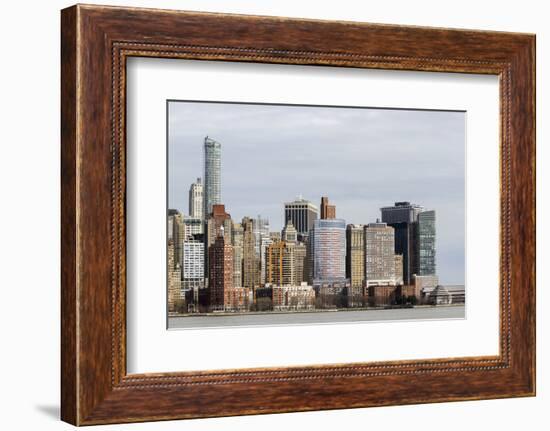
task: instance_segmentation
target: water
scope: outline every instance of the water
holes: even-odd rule
[[[168,322],[168,329],[193,329],[225,327],[261,326],[320,324],[351,323],[364,322],[414,320],[449,319],[465,319],[465,306],[460,304],[455,306],[422,307],[401,309],[383,309],[342,311],[278,313],[254,314],[192,316],[180,317],[169,317]]]

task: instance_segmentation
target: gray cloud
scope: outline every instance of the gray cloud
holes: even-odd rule
[[[465,163],[465,112],[372,109],[182,102],[169,102],[169,206],[188,213],[188,188],[195,179],[202,176],[202,142],[206,134],[222,143],[222,199],[233,219],[260,214],[269,218],[273,230],[280,230],[283,222],[283,203],[301,195],[319,205],[320,197],[325,194],[337,207],[337,216],[349,223],[367,223],[380,217],[379,208],[401,200],[407,200],[437,211],[437,264],[441,281],[445,283],[464,283]]]

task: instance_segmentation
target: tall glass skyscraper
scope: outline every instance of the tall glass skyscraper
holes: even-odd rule
[[[382,221],[395,229],[395,253],[403,255],[403,278],[405,284],[411,284],[412,280],[412,275],[418,273],[418,263],[417,226],[418,214],[424,210],[423,206],[416,205],[409,202],[395,202],[395,206],[381,208]]]
[[[418,274],[422,276],[425,275],[436,275],[436,263],[435,259],[436,251],[435,243],[436,233],[436,229],[435,210],[421,212],[418,216],[418,235],[419,257],[419,265]]]
[[[345,280],[346,274],[345,260],[346,254],[346,224],[344,219],[318,219],[314,221],[313,227],[310,231],[310,236],[308,240],[310,244],[312,254],[313,272],[313,284],[317,283],[341,281]]]
[[[205,220],[212,211],[212,205],[221,203],[221,144],[218,142],[206,136],[204,140],[204,211],[203,216]]]
[[[405,284],[411,284],[413,280],[413,275],[434,275],[436,270],[435,259],[435,210],[427,211],[421,206],[413,204],[409,202],[396,202],[393,207],[381,207],[382,221],[395,229],[395,253],[403,255],[403,278]]]

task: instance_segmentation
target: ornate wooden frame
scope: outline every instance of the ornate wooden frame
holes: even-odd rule
[[[382,25],[204,13],[77,5],[62,11],[61,41],[62,55],[62,149],[62,327],[61,419],[77,425],[360,407],[535,395],[535,35]],[[492,74],[500,76],[501,136],[501,206],[500,355],[492,357],[468,357],[413,361],[342,364],[319,366],[127,375],[125,362],[125,66],[128,56],[138,56],[271,63]]]

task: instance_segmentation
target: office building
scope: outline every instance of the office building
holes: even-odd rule
[[[305,281],[304,264],[306,257],[306,248],[304,244],[296,242],[277,241],[268,246],[266,256],[267,267],[265,283],[281,286],[297,286]]]
[[[178,210],[174,209],[168,209],[168,231],[167,233],[168,241],[173,241],[174,251],[174,258],[181,266],[183,254],[182,249],[183,242],[185,238],[185,228],[184,217]]]
[[[254,288],[260,285],[260,265],[259,256],[256,252],[256,241],[254,233],[254,220],[248,217],[244,217],[242,221],[243,233],[243,270],[242,275],[244,287]]]
[[[203,200],[204,205],[203,216],[208,216],[212,211],[213,205],[222,203],[221,192],[221,144],[207,136],[204,140],[204,177]]]
[[[204,261],[205,256],[204,247],[204,243],[202,240],[188,239],[183,242],[183,253],[182,276],[182,290],[187,291],[201,289],[204,287],[204,272],[205,274]]]
[[[301,237],[307,236],[309,231],[313,226],[314,222],[318,217],[318,208],[313,204],[311,202],[301,198],[299,198],[292,202],[288,202],[284,204],[284,220],[285,224],[290,220]]]
[[[413,204],[409,202],[396,202],[393,207],[385,207],[381,208],[382,222],[387,223],[389,227],[394,227],[395,253],[403,256],[403,278],[404,284],[411,284],[413,274],[418,274],[418,236],[417,232],[418,224],[418,215],[424,210],[421,206]]]
[[[366,286],[375,285],[395,285],[395,264],[394,241],[394,229],[385,223],[378,222],[374,223],[370,223],[364,227],[365,273]]]
[[[345,220],[341,219],[316,219],[309,233],[308,243],[309,243],[312,268],[312,276],[314,285],[319,284],[336,282],[340,282],[346,279],[345,263],[346,249],[345,239],[346,233],[346,227]]]
[[[201,178],[197,178],[195,182],[191,184],[189,191],[189,214],[191,218],[202,220],[204,219],[204,194],[203,186]]]
[[[182,299],[181,284],[181,268],[175,256],[175,249],[173,240],[169,238],[167,248],[167,265],[168,275],[167,280],[168,284],[167,288],[168,294],[167,302],[169,312],[172,313],[177,311],[178,302]]]
[[[243,265],[243,238],[244,230],[242,224],[233,222],[231,237],[231,243],[233,247],[234,264],[233,267],[233,283],[234,287],[239,287],[243,286],[243,279],[242,275]]]
[[[259,214],[255,220],[254,218],[253,225],[253,229],[255,240],[255,252],[259,259],[260,271],[260,283],[262,286],[265,282],[266,276],[266,252],[267,248],[272,242],[270,234],[270,229],[269,220],[261,217]]]
[[[335,205],[330,205],[328,199],[328,197],[323,197],[321,198],[320,217],[322,219],[332,219],[336,218],[336,209]]]
[[[432,210],[428,211],[424,211],[418,214],[418,227],[417,231],[418,237],[417,243],[419,248],[418,257],[419,261],[418,270],[418,275],[422,276],[435,275],[436,273],[436,248],[435,244],[436,236],[436,226],[435,211]]]
[[[365,267],[364,252],[364,225],[348,224],[346,230],[346,277],[350,279],[351,288],[358,288],[362,287],[365,279],[364,271]]]
[[[188,216],[183,216],[184,234],[184,239],[196,238],[197,235],[202,235],[204,231],[204,221],[201,219]]]

